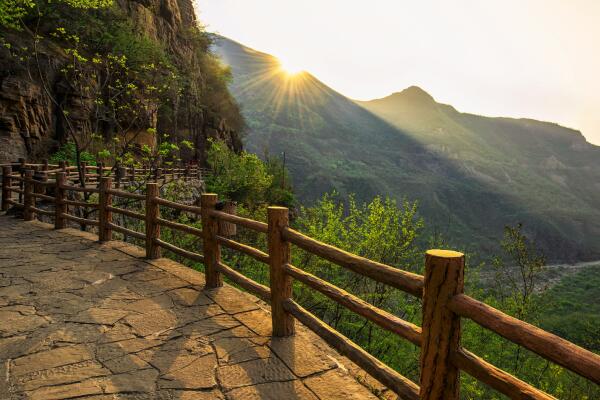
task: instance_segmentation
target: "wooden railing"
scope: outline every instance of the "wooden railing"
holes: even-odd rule
[[[88,165],[84,162],[78,166],[71,166],[66,162],[62,161],[58,164],[49,164],[46,159],[41,163],[27,163],[23,158],[16,162],[0,164],[0,171],[4,174],[16,174],[22,177],[26,170],[33,170],[36,180],[46,180],[54,177],[57,172],[66,172],[66,179],[81,185],[79,170],[83,171],[83,184],[98,184],[101,176],[113,177],[113,186],[118,188],[139,181],[159,181],[163,182],[181,179],[187,180],[192,178],[203,179],[212,174],[211,169],[200,167],[194,163],[181,166],[164,166],[151,168],[145,167],[141,168],[112,166],[107,166],[100,162],[95,165]]]
[[[160,198],[157,183],[148,183],[145,195],[114,189],[111,177],[101,177],[99,188],[85,188],[66,184],[67,172],[57,172],[55,183],[43,182],[43,189],[54,186],[54,196],[37,192],[32,170],[26,170],[22,178],[5,173],[3,177],[2,206],[22,207],[25,220],[32,220],[36,214],[55,215],[55,228],[64,228],[66,218],[77,223],[98,226],[100,241],[111,241],[113,230],[145,241],[146,258],[160,258],[162,248],[205,265],[206,289],[222,287],[224,275],[236,284],[271,304],[273,336],[289,336],[295,333],[295,320],[299,320],[344,355],[404,399],[459,399],[461,370],[513,399],[549,399],[553,397],[490,364],[461,346],[461,318],[467,318],[509,340],[595,383],[600,385],[600,356],[536,327],[505,314],[464,294],[464,254],[446,250],[428,250],[425,257],[425,275],[421,276],[364,258],[318,241],[290,228],[287,208],[269,206],[266,223],[233,215],[217,210],[217,194],[201,194],[201,207],[181,204]],[[333,329],[294,301],[292,294],[293,279],[308,286],[375,324],[421,347],[419,385],[403,376]],[[417,326],[371,304],[291,264],[292,245],[360,274],[403,291],[423,300],[422,325]],[[241,252],[269,266],[270,287],[251,280],[221,261],[221,246]],[[268,253],[219,235],[219,221],[230,223],[267,235]],[[183,249],[161,240],[161,226],[177,230],[202,238],[202,254]],[[162,219],[160,213],[160,206],[200,215],[202,229]],[[112,223],[113,212],[145,221],[145,233],[137,232]],[[66,211],[69,205],[98,207],[98,221],[71,216]],[[112,206],[113,196],[144,202],[146,212],[140,213]],[[81,203],[64,199],[67,190],[100,194],[98,204]],[[35,207],[35,198],[54,201],[54,214]],[[22,201],[11,200],[13,191],[22,196]],[[24,189],[14,188],[13,181],[24,183]]]

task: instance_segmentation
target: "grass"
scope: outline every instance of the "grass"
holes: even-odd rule
[[[564,338],[588,349],[596,352],[600,351],[600,265],[585,268],[575,274],[566,276],[557,284],[542,295],[542,309],[541,322],[542,328],[550,331]]]

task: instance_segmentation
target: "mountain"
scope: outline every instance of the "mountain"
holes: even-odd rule
[[[343,194],[356,193],[359,200],[366,200],[378,194],[419,201],[420,211],[432,233],[440,233],[455,246],[487,255],[496,250],[505,225],[523,223],[527,233],[536,240],[551,260],[582,260],[600,257],[600,148],[586,142],[580,132],[554,124],[526,119],[492,118],[459,112],[451,106],[439,103],[421,88],[411,87],[384,98],[365,102],[352,100],[331,89],[307,72],[291,75],[281,70],[276,57],[256,51],[226,38],[216,37],[216,51],[231,68],[233,79],[230,89],[240,105],[248,126],[245,144],[248,150],[258,153],[284,154],[301,200],[309,202],[334,189]]]

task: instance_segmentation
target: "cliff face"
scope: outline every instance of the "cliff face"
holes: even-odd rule
[[[115,0],[113,8],[128,18],[138,34],[159,45],[182,73],[186,83],[185,91],[166,108],[150,103],[147,108],[153,109],[149,116],[137,122],[133,131],[146,132],[148,128],[154,128],[161,133],[168,133],[172,139],[192,141],[196,146],[195,151],[182,154],[183,159],[196,159],[202,163],[207,138],[217,138],[226,142],[231,149],[241,150],[241,142],[238,135],[243,123],[236,104],[227,91],[225,84],[213,87],[218,80],[204,58],[208,56],[208,43],[205,49],[192,36],[198,35],[197,22],[191,0]],[[60,72],[68,60],[67,56],[53,45],[49,28],[45,34],[50,40],[37,45],[36,49],[35,62],[24,62],[15,56],[14,48],[32,49],[34,35],[28,27],[20,31],[0,27],[0,108],[0,163],[14,161],[21,156],[33,160],[45,157],[67,139],[65,119],[62,110],[69,108],[69,128],[83,135],[93,133],[102,125],[97,123],[92,99],[74,89]],[[141,133],[136,140],[140,144],[154,144],[157,140]],[[106,125],[100,133],[110,138]],[[82,13],[99,11],[78,10]]]

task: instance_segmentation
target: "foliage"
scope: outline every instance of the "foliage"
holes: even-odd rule
[[[533,296],[537,289],[537,278],[543,270],[546,263],[546,257],[536,249],[535,243],[530,242],[523,232],[522,223],[515,226],[505,226],[504,235],[501,245],[508,263],[500,257],[495,257],[493,263],[496,273],[495,297],[501,301],[504,310],[510,310],[510,313],[519,319],[532,319],[532,313],[536,310]]]
[[[551,312],[552,307],[567,306],[572,303],[564,298],[560,303],[552,303],[554,296],[549,293],[540,294],[540,276],[543,272],[546,261],[542,253],[533,241],[524,234],[523,225],[505,227],[503,239],[500,244],[504,254],[492,258],[491,266],[496,276],[493,287],[483,295],[483,301],[502,311],[527,322],[549,328],[564,337],[570,338],[565,332],[575,328],[563,319],[568,314],[562,313],[556,314]],[[463,331],[462,344],[496,366],[561,399],[588,399],[597,398],[600,393],[594,385],[528,351],[471,322],[466,322]],[[497,399],[503,398],[497,393],[467,376],[462,376],[462,398],[474,398]],[[589,340],[594,337],[593,329],[589,329],[580,338]],[[557,315],[560,315],[562,332],[555,331]],[[585,318],[580,326],[594,322],[594,318]],[[584,340],[578,344],[593,344]]]
[[[239,155],[230,150],[223,142],[210,140],[207,155],[207,162],[213,172],[207,179],[207,187],[210,192],[217,193],[227,199],[242,203],[247,203],[253,205],[265,199],[265,195],[273,180],[273,176],[269,175],[265,164],[256,155],[242,151]]]
[[[30,12],[30,11],[35,5],[34,0],[3,0],[0,4],[0,25],[14,29],[19,29],[20,27],[19,21]]]
[[[0,26],[3,26],[14,29],[22,29],[21,20],[34,10],[44,6],[51,2],[47,0],[3,0],[0,4]],[[112,4],[112,0],[55,0],[55,3],[63,3],[73,8],[86,9],[106,8]]]
[[[273,177],[272,181],[269,187],[266,191],[266,196],[265,200],[268,204],[292,207],[296,206],[296,199],[293,190],[292,180],[283,160],[279,158],[271,156],[267,154],[265,161],[267,173]]]
[[[540,323],[542,327],[568,340],[593,351],[600,352],[600,265],[595,265],[582,268],[563,278],[553,287],[539,295],[539,303],[545,306],[540,308]]]
[[[75,146],[72,142],[68,142],[61,146],[59,150],[52,154],[49,160],[50,163],[57,163],[60,161],[67,161],[71,165],[76,165],[77,159],[76,150]],[[80,158],[82,162],[85,162],[89,165],[96,165],[96,157],[92,154],[85,151],[81,153]]]

